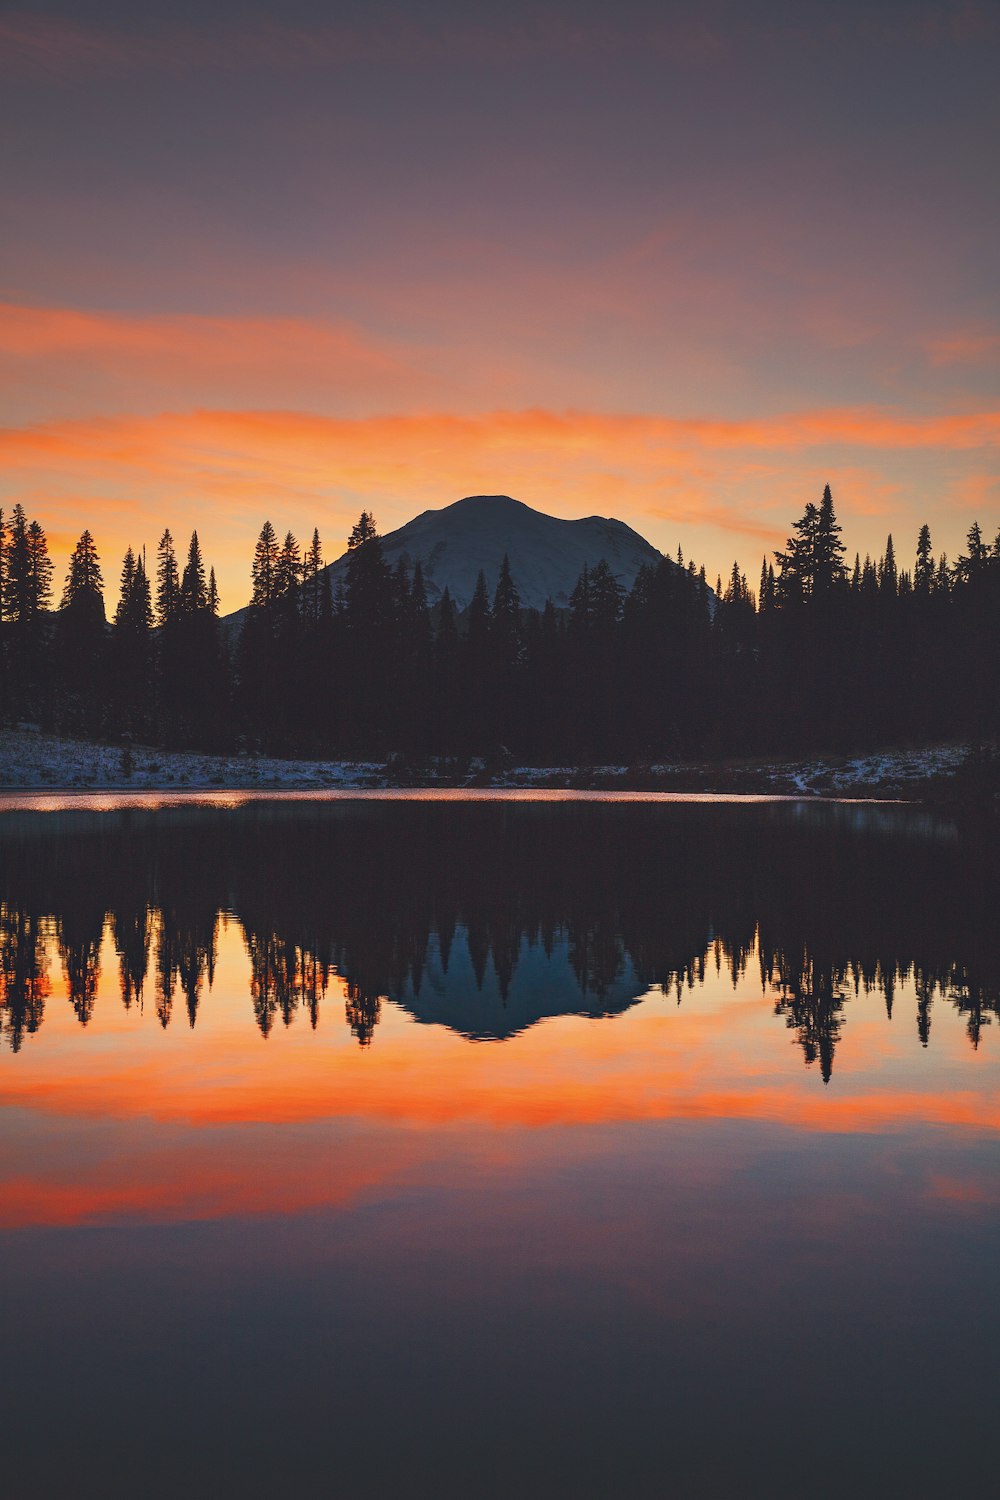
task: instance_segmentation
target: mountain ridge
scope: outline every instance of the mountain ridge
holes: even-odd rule
[[[504,555],[509,557],[511,573],[525,608],[542,609],[550,597],[557,608],[564,608],[585,564],[591,567],[604,560],[623,587],[630,589],[641,566],[658,563],[663,554],[624,521],[594,515],[573,520],[551,516],[507,495],[469,495],[438,509],[428,509],[381,539],[385,559],[394,568],[402,558],[410,569],[420,560],[430,606],[435,605],[447,586],[458,612],[468,607],[480,569],[484,572],[490,593],[495,587]],[[347,551],[326,567],[334,589],[346,579]]]

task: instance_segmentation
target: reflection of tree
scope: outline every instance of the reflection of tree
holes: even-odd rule
[[[969,1039],[974,1049],[978,1050],[982,1036],[983,1028],[990,1025],[993,1017],[1000,1018],[1000,995],[995,984],[988,986],[983,983],[982,977],[963,965],[955,965],[942,987],[961,1015],[966,1018],[966,1028]]]
[[[92,1017],[100,972],[100,937],[79,937],[75,939],[65,936],[65,929],[60,929],[59,952],[63,962],[70,1001],[81,1024],[86,1026]]]
[[[931,1024],[931,1011],[934,993],[934,980],[921,969],[914,967],[914,983],[917,999],[917,1030],[922,1046],[927,1047],[929,1040]]]
[[[351,1031],[363,1047],[371,1043],[375,1028],[381,1016],[381,997],[377,994],[367,991],[360,986],[349,982],[347,988],[347,997],[345,1005],[346,1018]]]
[[[150,941],[150,911],[144,902],[138,907],[125,906],[113,912],[113,925],[114,941],[119,960],[120,986],[123,1003],[126,1009],[130,1008],[133,1002],[141,1002],[143,989],[148,965]]]
[[[46,939],[42,924],[38,917],[22,908],[12,908],[0,904],[0,1022],[12,1051],[17,1052],[21,1047],[24,1034],[36,1032],[43,1018],[45,998],[49,991],[47,972]]]
[[[795,956],[776,951],[771,957],[769,978],[779,992],[774,1014],[784,1016],[789,1027],[795,1030],[808,1067],[819,1060],[821,1076],[826,1084],[832,1075],[834,1052],[843,1024],[844,987],[845,976],[830,966],[820,966],[807,951]]]
[[[973,1046],[998,1008],[1000,941],[994,915],[1000,884],[1000,857],[987,841],[971,851],[961,839],[935,837],[935,821],[882,811],[871,821],[855,810],[586,804],[582,806],[397,804],[252,806],[239,810],[8,818],[0,829],[0,974],[4,1032],[12,1048],[41,1023],[45,990],[45,931],[55,932],[74,1008],[84,1023],[93,1013],[104,924],[109,919],[124,1004],[140,1001],[151,965],[157,1018],[168,1025],[178,991],[193,1027],[213,979],[220,912],[240,922],[249,958],[252,1013],[265,1036],[303,1010],[315,1028],[331,973],[347,985],[346,1022],[362,1046],[372,1042],[385,996],[402,997],[417,1019],[445,1021],[472,1036],[505,1036],[558,1007],[604,1015],[654,986],[680,1003],[713,969],[740,985],[752,960],[806,1057],[829,1080],[852,991],[879,996],[891,1016],[901,984],[914,984],[918,1038],[927,1045],[933,999],[951,1003],[965,1018]],[[524,996],[555,954],[575,994]],[[452,1010],[422,1009],[443,972],[458,989]],[[482,998],[476,1027],[462,1025],[462,1002]]]

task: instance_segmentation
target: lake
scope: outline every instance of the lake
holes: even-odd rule
[[[662,1497],[995,1495],[1000,1226],[1000,860],[995,833],[910,807],[769,800],[378,794],[346,797],[9,797],[0,809],[0,1302],[4,1496]]]

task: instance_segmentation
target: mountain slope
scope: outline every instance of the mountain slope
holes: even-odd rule
[[[524,606],[542,609],[550,596],[556,606],[564,608],[585,564],[592,567],[603,559],[623,586],[630,588],[641,566],[658,562],[662,554],[622,521],[594,516],[578,520],[565,520],[544,514],[508,496],[469,496],[439,510],[428,510],[382,539],[384,555],[393,568],[403,556],[411,569],[418,558],[422,565],[430,605],[438,601],[446,585],[459,611],[468,607],[481,568],[492,596],[505,552],[509,557],[512,575]],[[328,567],[334,588],[346,578],[346,553]]]

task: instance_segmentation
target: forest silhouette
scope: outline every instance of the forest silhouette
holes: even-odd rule
[[[1000,859],[994,842],[915,810],[827,805],[554,804],[346,802],[84,813],[9,813],[0,830],[0,1014],[5,1042],[15,1051],[43,1025],[55,967],[61,964],[71,1005],[83,1026],[93,1018],[105,932],[111,931],[122,1004],[152,1008],[160,1025],[195,1024],[212,986],[220,917],[239,922],[248,958],[249,1013],[266,1037],[277,1025],[319,1025],[332,975],[340,976],[336,1010],[324,1023],[347,1024],[363,1046],[372,1042],[387,997],[421,1021],[443,1022],[472,1039],[502,1039],[551,1014],[611,1015],[652,989],[679,1004],[715,964],[736,984],[758,983],[809,1062],[828,1080],[854,995],[875,992],[893,1020],[897,989],[911,980],[916,1011],[905,1019],[916,1044],[928,1045],[935,1003],[958,1008],[973,1047],[1000,1012],[1000,939],[995,918],[1000,887]]]
[[[167,529],[151,570],[130,548],[122,564],[119,599],[112,622],[106,621],[101,563],[89,529],[74,548],[60,606],[52,610],[53,571],[43,528],[17,505],[9,522],[0,517],[0,722],[33,722],[58,732],[123,741],[127,776],[131,741],[202,750],[295,755],[465,759],[505,753],[527,763],[591,765],[612,760],[635,764],[673,757],[852,751],[957,738],[986,742],[1000,730],[1000,531],[992,541],[973,523],[961,557],[935,556],[928,526],[921,527],[911,563],[900,563],[891,535],[881,557],[848,562],[829,485],[818,504],[807,504],[783,550],[765,557],[754,588],[737,565],[714,585],[682,555],[642,569],[627,595],[604,561],[583,570],[566,608],[523,609],[507,558],[482,559],[499,577],[491,598],[483,571],[468,609],[457,614],[447,589],[431,609],[420,563],[389,569],[373,517],[363,512],[349,539],[345,582],[334,591],[318,531],[306,547],[264,523],[253,551],[251,599],[234,628],[222,621],[214,571],[207,569],[196,532],[182,560]]]

